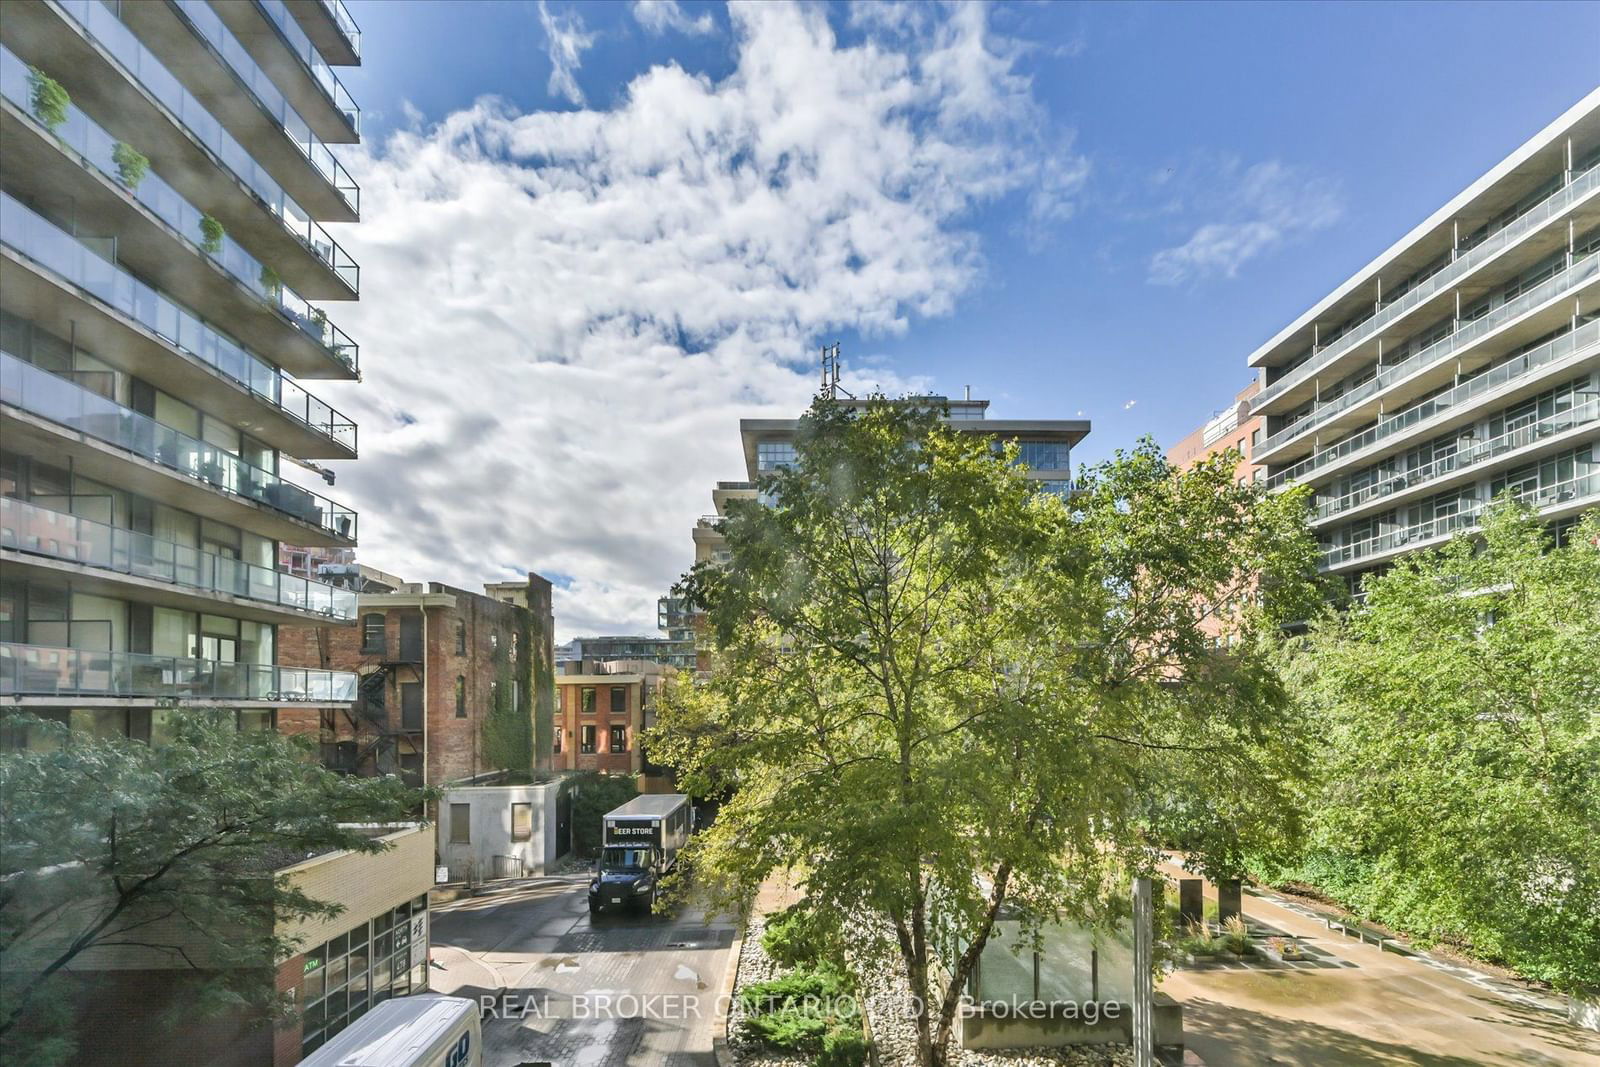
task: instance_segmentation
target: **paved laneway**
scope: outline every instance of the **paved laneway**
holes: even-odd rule
[[[586,874],[542,879],[517,890],[440,906],[433,911],[432,942],[434,991],[467,997],[496,996],[514,1017],[484,1020],[485,1067],[512,1067],[525,1061],[549,1061],[560,1067],[712,1065],[711,1034],[718,993],[735,930],[730,919],[707,924],[697,911],[669,918],[637,915],[603,916],[592,924],[586,906]]]
[[[1211,1067],[1416,1065],[1430,1067],[1600,1067],[1600,1035],[1569,1025],[1556,998],[1526,992],[1469,970],[1386,952],[1329,931],[1314,910],[1292,901],[1250,891],[1243,904],[1250,923],[1301,939],[1311,959],[1304,965],[1181,970],[1168,976],[1158,988],[1183,1003],[1186,1042]],[[1206,883],[1207,898],[1215,900],[1215,888]]]

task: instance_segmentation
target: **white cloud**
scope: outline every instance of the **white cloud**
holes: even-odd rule
[[[1288,242],[1332,225],[1343,215],[1343,201],[1335,183],[1277,161],[1262,162],[1241,170],[1237,160],[1225,159],[1203,180],[1209,191],[1198,194],[1200,210],[1219,212],[1224,217],[1198,225],[1183,244],[1159,250],[1149,262],[1149,281],[1158,284],[1177,284],[1210,276],[1235,277],[1243,264]],[[1172,168],[1158,174],[1152,182],[1160,188],[1174,184]],[[1172,211],[1182,211],[1186,203],[1181,199],[1166,201]]]
[[[821,8],[764,3],[730,10],[736,69],[718,82],[666,64],[635,77],[611,109],[516,113],[488,99],[429,128],[397,131],[376,156],[352,151],[349,163],[363,187],[363,222],[335,234],[363,265],[363,301],[331,314],[363,346],[365,383],[318,390],[361,423],[362,460],[341,470],[335,497],[361,510],[362,560],[413,580],[439,580],[469,588],[528,568],[564,580],[555,604],[561,634],[654,630],[654,600],[692,561],[691,529],[716,480],[744,477],[736,424],[741,417],[790,417],[805,407],[816,383],[815,346],[844,330],[895,336],[918,317],[949,315],[983,269],[976,237],[964,224],[975,202],[1027,191],[1042,174],[1034,144],[1018,133],[1038,122],[1034,101],[1008,64],[976,53],[992,36],[970,10],[933,23],[927,34],[840,47]],[[902,391],[911,383],[847,350],[848,388]]]
[[[693,36],[706,35],[715,32],[715,21],[710,13],[703,13],[692,20],[685,14],[676,0],[633,0],[632,13],[636,21],[650,33],[660,35],[672,30]]]
[[[584,105],[585,97],[576,80],[575,73],[581,67],[583,53],[594,45],[595,35],[586,30],[582,18],[574,11],[552,16],[544,0],[539,0],[538,7],[539,19],[546,36],[547,53],[552,67],[547,87],[550,94],[563,97],[576,105]]]

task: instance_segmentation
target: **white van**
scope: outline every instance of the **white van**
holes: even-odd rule
[[[477,1004],[473,1000],[428,993],[421,993],[382,1002],[301,1062],[300,1067],[482,1067],[480,1018]]]

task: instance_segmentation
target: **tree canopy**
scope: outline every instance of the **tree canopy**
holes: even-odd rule
[[[32,747],[0,754],[0,831],[5,871],[0,886],[0,948],[8,957],[0,1006],[0,1040],[8,1053],[35,1063],[71,1062],[72,1039],[65,1018],[48,1007],[61,1004],[66,975],[86,961],[114,962],[128,952],[191,976],[195,1014],[229,1005],[266,1022],[287,1008],[273,988],[270,968],[298,949],[283,937],[286,923],[339,914],[340,905],[311,897],[273,872],[313,855],[334,851],[376,852],[388,847],[353,826],[412,819],[425,796],[394,778],[344,777],[320,767],[308,742],[269,731],[238,731],[232,712],[198,708],[172,714],[170,736],[162,745],[71,731],[63,724],[21,715],[7,717],[7,730],[28,730]]]
[[[1286,670],[1306,714],[1323,738],[1308,858],[1295,868],[1267,868],[1276,879],[1300,875],[1360,912],[1430,938],[1468,943],[1474,951],[1570,989],[1600,990],[1600,549],[1600,514],[1591,513],[1560,549],[1532,510],[1508,500],[1489,511],[1478,534],[1463,534],[1438,549],[1403,557],[1389,572],[1366,579],[1364,601],[1349,612],[1324,616],[1291,652]]]
[[[681,588],[704,613],[715,651],[709,680],[679,689],[662,707],[649,743],[690,792],[736,784],[717,821],[689,845],[697,871],[721,877],[722,892],[738,898],[777,869],[802,877],[810,908],[853,934],[855,951],[897,956],[923,1006],[917,1021],[922,1062],[941,1063],[965,981],[1002,911],[1035,925],[1059,915],[1104,919],[1125,908],[1129,875],[1150,870],[1158,844],[1183,843],[1206,870],[1236,872],[1246,852],[1276,852],[1294,837],[1304,745],[1270,661],[1268,637],[1282,620],[1306,615],[1315,558],[1301,499],[1234,483],[1230,456],[1177,472],[1150,441],[1083,473],[1070,500],[1040,489],[1017,464],[1017,447],[954,428],[923,404],[876,398],[850,409],[821,397],[800,422],[793,465],[760,477],[761,502],[733,502],[722,525],[727,562],[697,565]]]

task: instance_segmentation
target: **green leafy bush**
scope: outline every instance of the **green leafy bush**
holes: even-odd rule
[[[282,283],[281,278],[274,268],[264,264],[260,267],[259,280],[265,292],[271,297],[276,298],[280,296],[282,289]]]
[[[861,1067],[868,1061],[869,1044],[859,1025],[846,1024],[841,1022],[834,1025],[823,1037],[820,1053],[815,1060],[816,1067]]]
[[[770,958],[781,965],[791,967],[809,967],[825,961],[841,964],[837,926],[829,923],[805,902],[801,901],[769,919],[761,938],[762,947]]]
[[[634,777],[606,775],[595,772],[582,772],[565,778],[564,788],[573,794],[572,819],[574,854],[580,857],[597,855],[602,843],[603,815],[639,794]]]
[[[148,170],[149,159],[125,142],[118,141],[113,145],[112,158],[118,172],[119,180],[130,190],[137,188]]]
[[[30,106],[35,117],[53,132],[66,121],[71,103],[70,95],[61,84],[35,67],[30,67],[28,76],[30,89]]]
[[[199,221],[199,228],[201,239],[201,249],[209,254],[220,253],[226,232],[220,221],[209,215],[203,215]]]
[[[748,986],[739,995],[746,1012],[774,1012],[793,1008],[797,1003],[810,999],[823,1000],[839,997],[851,992],[854,986],[848,975],[831,964],[825,963],[812,968],[800,968],[780,978]]]
[[[830,1024],[826,1017],[795,1008],[789,1008],[771,1012],[747,1016],[744,1025],[747,1031],[771,1048],[797,1052],[815,1052],[821,1050],[825,1033],[829,1032]]]

